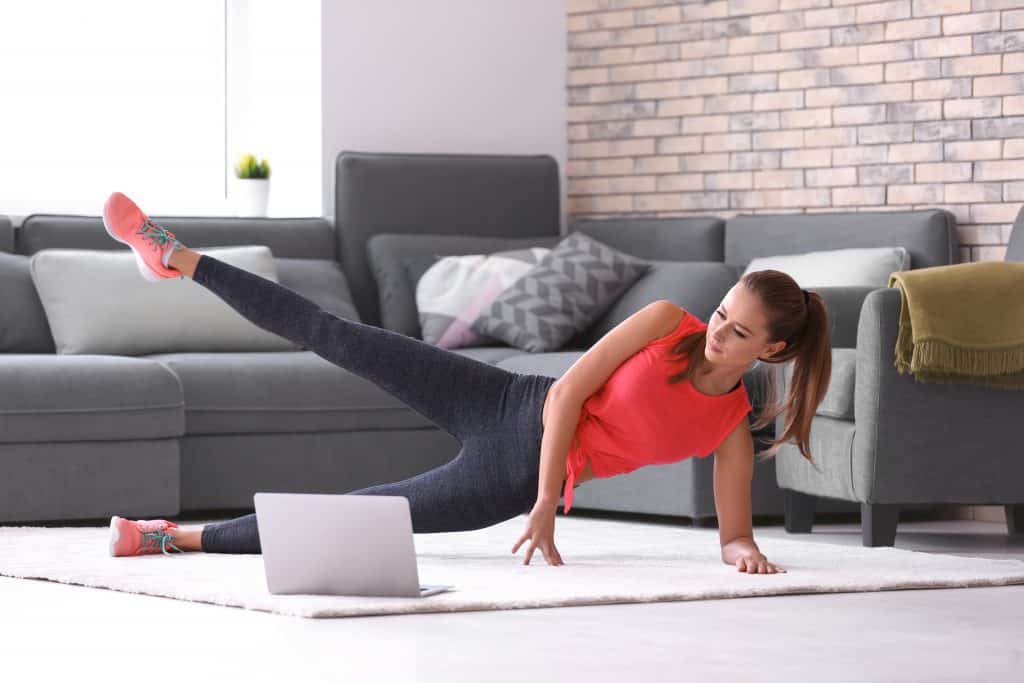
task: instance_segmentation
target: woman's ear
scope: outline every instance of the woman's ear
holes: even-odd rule
[[[781,341],[768,346],[767,356],[771,358],[778,355],[785,349],[786,345],[786,341]]]

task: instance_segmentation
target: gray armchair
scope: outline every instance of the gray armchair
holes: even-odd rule
[[[819,496],[860,503],[863,546],[893,546],[901,506],[925,503],[1005,505],[1009,535],[1024,533],[1024,463],[1020,456],[1019,422],[1024,412],[1024,392],[966,384],[921,383],[910,375],[899,375],[894,365],[901,297],[898,288],[824,291],[831,315],[856,321],[856,328],[838,327],[833,338],[834,355],[833,382],[837,389],[849,382],[854,382],[853,406],[830,406],[828,396],[812,422],[811,451],[816,463],[808,463],[793,444],[785,444],[777,454],[776,478],[784,493],[785,528],[792,533],[810,533]],[[1024,260],[1024,211],[1020,212],[1011,238],[1006,260]],[[792,368],[789,364],[776,370],[783,392]],[[914,259],[913,268],[942,265],[941,259]],[[949,235],[949,255],[958,253],[954,228]],[[781,433],[781,420],[776,423],[776,433]],[[917,247],[906,245],[917,257]]]

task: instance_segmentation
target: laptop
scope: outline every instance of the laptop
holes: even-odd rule
[[[419,585],[409,502],[405,496],[281,493],[258,492],[253,495],[268,588],[271,594],[305,594],[359,596],[424,597],[448,591],[453,585]]]

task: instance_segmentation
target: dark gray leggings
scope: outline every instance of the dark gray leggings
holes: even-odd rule
[[[404,480],[340,493],[401,496],[408,498],[414,534],[471,530],[493,525],[530,511],[538,495],[543,400],[555,377],[515,373],[393,331],[336,316],[284,286],[203,254],[191,279],[209,289],[255,325],[287,339],[337,365],[376,384],[459,440],[461,449],[455,458],[443,465]],[[261,547],[255,513],[204,526],[201,537],[203,551],[218,553],[261,553]]]

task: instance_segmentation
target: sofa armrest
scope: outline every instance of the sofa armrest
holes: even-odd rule
[[[918,503],[949,502],[993,504],[1021,500],[1020,481],[1024,474],[1024,465],[1019,456],[1019,422],[1024,410],[1024,391],[995,388],[972,383],[945,383],[921,382],[912,374],[898,374],[894,363],[902,294],[895,287],[874,290],[865,297],[858,328],[854,406],[856,429],[851,456],[852,486],[858,500],[870,502]]]

